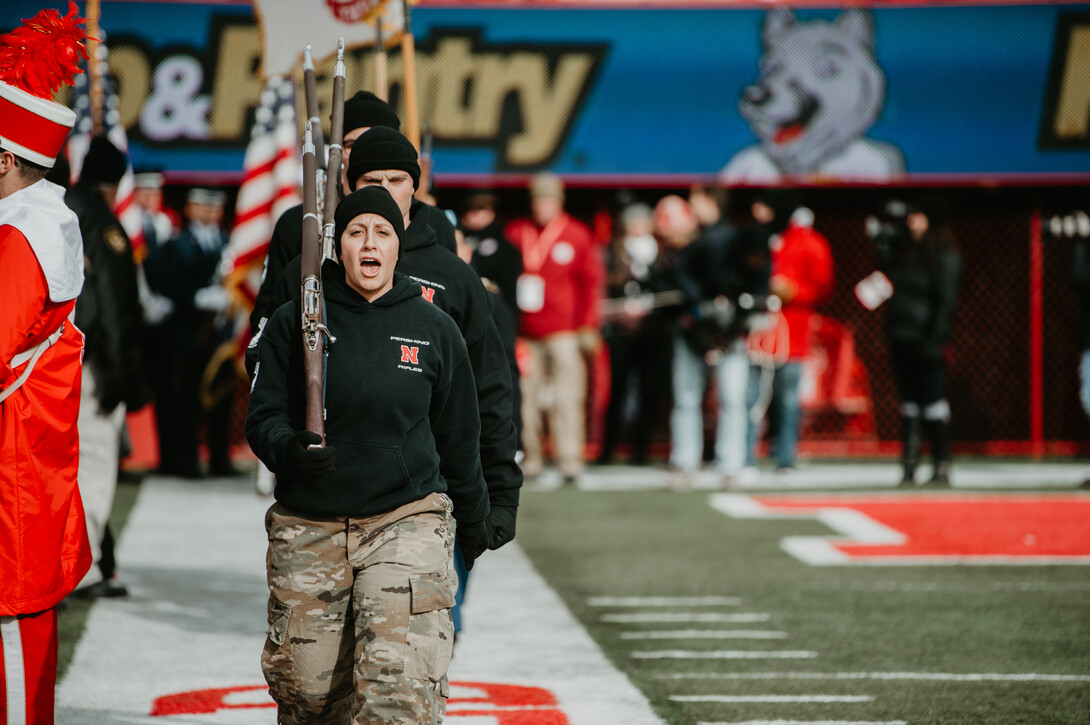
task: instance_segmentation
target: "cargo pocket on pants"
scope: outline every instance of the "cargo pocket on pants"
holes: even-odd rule
[[[451,578],[442,574],[424,574],[410,577],[411,599],[411,612],[409,620],[405,669],[406,676],[445,684],[453,647],[453,626],[449,609],[454,605],[456,588]]]
[[[278,703],[292,692],[294,679],[293,664],[287,634],[292,610],[290,606],[279,601],[270,599],[268,606],[267,638],[261,659],[263,673],[269,686],[270,694]]]

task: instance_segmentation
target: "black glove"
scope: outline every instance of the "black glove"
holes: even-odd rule
[[[515,538],[517,507],[492,505],[485,522],[489,549],[496,550]]]
[[[488,548],[488,538],[486,525],[482,523],[471,527],[465,526],[458,526],[456,533],[456,542],[462,553],[464,563],[467,571],[472,569],[474,561]]]
[[[309,448],[310,445],[322,444],[322,437],[316,433],[308,430],[296,432],[288,442],[286,453],[286,465],[289,473],[294,477],[306,480],[320,478],[329,475],[335,471],[335,449],[329,445],[324,448]]]

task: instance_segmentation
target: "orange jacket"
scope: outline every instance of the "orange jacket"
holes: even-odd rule
[[[47,338],[64,323],[64,334],[41,355],[26,381],[0,404],[0,615],[7,616],[39,612],[51,608],[72,591],[90,567],[91,558],[82,503],[77,486],[78,446],[77,418],[79,409],[83,335],[67,318],[75,304],[74,300],[58,303],[49,301],[47,280],[25,236],[13,226],[0,226],[0,361],[0,390],[7,390],[26,366],[11,367],[12,358]]]

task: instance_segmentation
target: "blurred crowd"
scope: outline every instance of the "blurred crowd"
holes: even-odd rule
[[[490,191],[470,191],[439,205],[454,224],[461,257],[478,273],[493,296],[496,326],[515,348],[516,406],[523,473],[532,481],[552,462],[566,484],[575,484],[588,464],[666,465],[675,490],[687,490],[701,468],[713,468],[728,489],[755,481],[760,455],[779,476],[795,470],[805,411],[799,400],[805,363],[813,343],[816,311],[834,290],[833,253],[800,189],[732,190],[694,186],[685,194],[650,195],[621,190],[607,219],[581,219],[567,210],[566,189],[560,177],[545,171],[530,178],[522,205]],[[228,295],[223,286],[226,194],[220,189],[187,188],[180,211],[165,206],[161,173],[137,172],[135,200],[144,218],[143,245],[134,250],[108,209],[124,166],[122,154],[100,137],[89,152],[80,181],[68,196],[84,224],[91,283],[77,307],[85,317],[95,413],[125,453],[124,414],[153,400],[160,473],[188,477],[238,475],[231,453],[246,392]],[[856,290],[864,306],[887,305],[890,352],[901,401],[904,485],[914,485],[920,447],[928,440],[935,465],[928,485],[949,485],[950,454],[943,356],[955,307],[960,265],[943,198],[893,199],[867,220],[880,268]]]
[[[607,219],[580,220],[566,211],[564,183],[552,173],[534,175],[528,187],[528,215],[502,207],[499,194],[473,193],[455,204],[470,263],[499,288],[517,322],[524,474],[532,481],[550,456],[567,485],[576,482],[585,465],[665,463],[674,490],[688,490],[700,469],[713,468],[727,489],[755,481],[759,457],[767,455],[775,474],[788,477],[797,465],[799,438],[806,412],[801,401],[804,371],[820,323],[818,311],[834,290],[835,270],[830,242],[818,231],[801,189],[732,190],[694,186],[685,194],[646,195],[622,190]],[[950,485],[949,408],[945,395],[944,354],[951,333],[961,261],[949,225],[949,211],[942,197],[916,194],[914,199],[891,199],[867,221],[879,266],[856,293],[870,309],[887,304],[888,335],[900,397],[904,438],[903,485],[914,486],[922,442],[928,441],[933,460],[928,486]]]

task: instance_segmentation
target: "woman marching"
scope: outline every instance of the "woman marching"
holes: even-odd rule
[[[419,285],[394,272],[404,231],[402,214],[390,194],[378,185],[351,192],[336,208],[336,262],[326,261],[322,270],[327,325],[336,342],[330,345],[326,378],[326,448],[317,434],[306,430],[299,300],[285,304],[271,317],[262,335],[246,421],[246,435],[257,456],[276,474],[275,503],[267,512],[269,623],[262,664],[282,724],[325,722],[440,723],[448,690],[446,675],[453,644],[450,614],[457,583],[452,562],[455,535],[469,567],[487,547],[484,522],[490,506],[478,454],[479,421],[475,385],[464,341],[452,319],[421,296]]]

